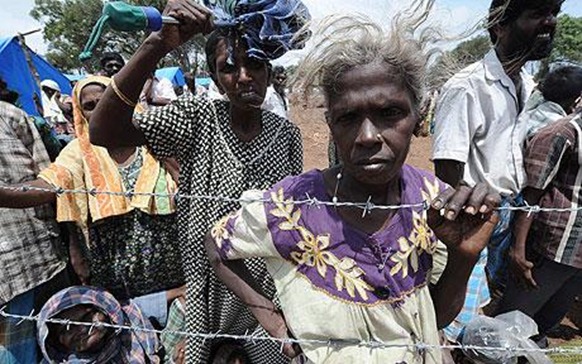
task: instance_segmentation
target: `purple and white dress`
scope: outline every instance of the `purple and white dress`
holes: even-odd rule
[[[428,287],[437,240],[427,224],[426,213],[422,207],[399,209],[389,223],[373,234],[366,233],[344,222],[334,207],[292,203],[311,197],[323,201],[331,201],[325,189],[322,171],[314,170],[298,176],[288,177],[267,191],[248,191],[242,197],[251,200],[262,199],[270,202],[248,202],[243,208],[219,221],[211,231],[223,259],[265,258],[268,270],[274,280],[288,327],[295,338],[307,340],[326,340],[375,341],[386,343],[392,347],[372,347],[353,344],[330,345],[309,343],[300,345],[308,361],[319,363],[441,363],[440,349],[419,350],[414,344],[439,345],[434,307]],[[401,204],[415,204],[435,198],[446,186],[429,173],[404,165],[401,174]]]

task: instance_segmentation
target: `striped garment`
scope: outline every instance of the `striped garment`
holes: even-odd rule
[[[88,122],[82,114],[80,102],[80,92],[86,85],[95,83],[107,86],[110,82],[109,78],[97,76],[92,76],[79,82],[74,89],[73,106],[77,139],[71,142],[61,153],[55,162],[40,173],[39,177],[54,186],[66,189],[76,189],[121,192],[126,192],[119,172],[117,163],[111,158],[107,149],[90,144],[88,128]],[[135,209],[154,215],[166,215],[175,212],[175,207],[172,199],[168,197],[135,196],[96,194],[67,194],[58,195],[57,202],[57,221],[62,222],[76,222],[83,228],[87,227],[88,216],[95,222],[113,216],[123,215]],[[133,192],[148,193],[173,193],[176,189],[176,185],[171,176],[151,154],[144,149],[144,161]]]
[[[55,220],[54,210],[49,203],[37,207],[25,209],[16,209],[0,208],[0,307],[15,297],[36,287],[49,280],[65,268],[64,252],[61,248],[58,227]],[[8,186],[33,180],[41,170],[49,165],[49,158],[33,121],[21,110],[7,103],[0,101],[0,186]]]
[[[581,187],[582,183],[582,119],[579,113],[577,116],[560,120],[540,130],[536,136],[528,144],[525,157],[525,165],[527,176],[527,186],[535,189],[544,190],[544,194],[539,203],[540,207],[576,209],[582,205]],[[577,268],[582,268],[582,211],[550,212],[541,211],[536,217],[531,228],[528,241],[536,251],[545,257],[558,263]]]
[[[467,290],[463,307],[461,311],[453,321],[443,330],[448,340],[452,342],[458,342],[463,329],[466,325],[479,315],[479,310],[490,302],[490,294],[485,270],[488,253],[486,248],[481,253],[479,259],[474,267],[471,275],[467,284]]]

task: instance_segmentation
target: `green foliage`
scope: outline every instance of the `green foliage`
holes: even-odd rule
[[[437,59],[429,69],[428,74],[428,83],[430,89],[436,89],[443,85],[450,77],[460,70],[484,57],[487,52],[491,49],[490,37],[486,35],[481,35],[466,41],[463,41],[452,50],[444,53]]]
[[[489,36],[485,35],[481,35],[461,43],[454,49],[450,52],[449,56],[457,60],[460,64],[467,65],[471,64],[479,60],[484,57],[487,52],[491,49],[491,45],[490,41]]]
[[[84,67],[91,73],[99,69],[98,61],[102,53],[108,51],[118,51],[127,59],[135,51],[145,37],[145,32],[139,32],[131,33],[114,31],[108,28],[103,35],[95,50],[93,59],[86,64],[81,64],[78,58],[86,43],[93,27],[101,15],[103,0],[35,0],[35,4],[30,14],[34,18],[44,24],[44,39],[50,44],[46,56],[50,62],[66,72]],[[179,65],[185,70],[191,69],[189,54],[193,51],[201,48],[204,43],[204,37],[198,37],[167,56],[163,61],[161,66],[170,65]],[[166,0],[128,0],[128,4],[153,6],[161,11],[165,5]]]
[[[567,15],[560,16],[552,54],[550,57],[551,62],[559,61],[578,62],[582,62],[582,17],[571,17]]]
[[[554,46],[550,57],[542,61],[540,70],[536,77],[538,79],[542,79],[548,71],[550,63],[560,62],[582,63],[582,17],[571,17],[565,14],[564,14],[559,17],[557,30],[554,42]]]

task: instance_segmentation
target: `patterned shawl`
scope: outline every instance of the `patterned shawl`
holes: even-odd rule
[[[294,37],[305,23],[311,19],[308,9],[300,0],[204,0],[204,4],[214,13],[216,27],[226,29],[232,36],[228,37],[229,41],[236,36],[245,40],[247,44],[247,55],[261,60],[268,61],[279,58],[289,50],[302,48],[304,43],[305,39],[294,39]],[[228,61],[232,63],[232,45],[229,43],[230,56]]]
[[[120,192],[126,193],[117,163],[110,157],[107,149],[90,144],[89,137],[88,122],[83,115],[80,102],[81,89],[90,84],[100,84],[106,86],[111,82],[109,78],[98,76],[93,76],[78,82],[73,92],[73,107],[75,128],[77,139],[73,140],[61,153],[55,162],[40,173],[39,177],[57,188]],[[93,222],[109,217],[123,215],[136,208],[149,214],[170,214],[176,210],[172,199],[168,197],[95,194],[74,194],[66,193],[58,196],[57,201],[57,220],[63,222],[67,221],[80,223],[82,227],[86,227],[90,215]],[[133,192],[146,193],[174,193],[176,189],[176,184],[169,174],[153,156],[144,148],[143,152],[144,162]]]
[[[44,362],[53,363],[60,363],[64,362],[77,364],[96,363],[130,364],[159,363],[159,358],[154,354],[160,345],[154,332],[119,330],[107,338],[106,342],[98,353],[62,353],[48,343],[49,328],[45,320],[57,317],[59,313],[78,305],[93,305],[109,318],[109,323],[114,325],[138,327],[148,329],[153,329],[148,320],[144,318],[139,307],[131,302],[123,306],[109,293],[99,288],[84,286],[73,286],[62,290],[51,297],[45,304],[40,313],[40,318],[37,324],[39,345],[44,358]]]

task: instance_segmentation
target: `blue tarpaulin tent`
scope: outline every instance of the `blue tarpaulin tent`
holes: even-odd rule
[[[65,75],[70,82],[76,82],[82,80],[88,76],[89,75],[83,74],[65,74]]]
[[[208,88],[211,82],[211,78],[209,77],[199,77],[201,78],[196,78],[195,81],[196,85],[199,85]]]
[[[184,86],[185,84],[184,74],[182,70],[178,67],[167,67],[156,70],[155,76],[159,78],[166,78],[173,82],[173,86]]]
[[[9,37],[7,38],[0,38],[0,76],[7,84],[9,89],[16,91],[20,94],[20,103],[23,109],[30,115],[38,115],[33,98],[35,92],[40,98],[40,90],[28,66],[23,48],[20,44],[17,37]],[[56,68],[43,58],[28,48],[33,64],[41,80],[47,79],[51,79],[58,83],[63,94],[71,94],[71,88],[69,80]]]

